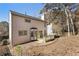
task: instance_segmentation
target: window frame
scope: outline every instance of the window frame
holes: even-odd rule
[[[18,33],[19,36],[23,36],[27,35],[27,30],[19,30]]]
[[[26,18],[25,17],[24,21],[30,23],[32,21],[30,20]]]

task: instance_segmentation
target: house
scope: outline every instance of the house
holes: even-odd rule
[[[53,27],[52,23],[48,24],[48,19],[46,19],[45,12],[42,12],[41,20],[47,21],[46,22],[46,31],[47,35],[46,33],[47,36],[52,35],[53,35]]]
[[[38,38],[42,38],[43,39],[46,33],[46,30],[45,21],[38,18],[27,15],[19,13],[14,11],[10,11],[9,16],[9,35],[10,43],[13,45],[19,44],[27,42],[34,40],[38,40]]]

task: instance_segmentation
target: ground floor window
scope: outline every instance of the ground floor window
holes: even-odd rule
[[[44,30],[44,36],[48,35],[47,34],[46,30]]]
[[[27,35],[27,31],[25,30],[21,30],[18,32],[19,36],[22,36]]]
[[[39,31],[40,35],[40,38],[43,38],[43,31]]]
[[[27,31],[24,31],[24,35],[27,35]]]

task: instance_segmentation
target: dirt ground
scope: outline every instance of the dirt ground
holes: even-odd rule
[[[24,45],[24,44],[20,46],[22,47],[21,48],[22,50],[21,55],[34,56],[79,56],[79,37],[77,34],[77,36],[63,37],[58,38],[53,41],[48,42],[40,45],[33,46],[33,43],[28,44]],[[29,46],[28,48],[26,47]],[[24,49],[23,47],[24,46]],[[26,48],[27,48],[27,49],[26,50]]]
[[[0,56],[11,56],[11,54],[8,46],[6,45],[0,45]]]

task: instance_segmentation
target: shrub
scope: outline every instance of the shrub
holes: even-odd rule
[[[19,45],[15,47],[15,52],[16,50],[17,55],[22,55],[22,50],[21,45],[20,47]]]
[[[2,45],[7,45],[8,43],[8,41],[4,39],[2,42]]]

